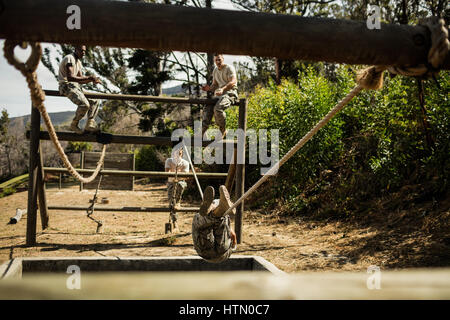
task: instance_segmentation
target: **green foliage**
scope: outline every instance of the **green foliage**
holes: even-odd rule
[[[158,154],[163,152],[156,147],[157,146],[151,146],[145,146],[140,149],[135,151],[136,156],[135,161],[136,170],[141,171],[164,171],[164,164],[160,160]]]
[[[9,195],[14,194],[16,191],[17,190],[13,187],[8,187],[4,189],[2,190],[4,191],[0,192],[0,198],[5,197]]]
[[[73,141],[69,142],[66,148],[66,152],[71,153],[78,153],[84,151],[92,151],[93,148],[91,143],[87,142],[71,142]]]
[[[248,110],[248,128],[257,130],[262,129],[278,129],[280,142],[279,151],[281,157],[326,114],[337,99],[335,93],[335,85],[326,81],[327,80],[316,73],[312,68],[308,68],[304,73],[300,74],[298,81],[298,86],[294,83],[284,80],[280,86],[276,86],[272,81],[267,88],[260,87],[249,97]],[[286,165],[281,168],[280,173],[289,173],[298,184],[304,183],[328,167],[331,161],[335,160],[342,148],[341,135],[342,121],[336,119],[331,121],[329,125],[324,128],[289,161]],[[228,113],[229,123],[236,128],[237,122],[237,109],[230,109]]]
[[[8,131],[8,128],[10,121],[8,113],[6,109],[2,109],[2,114],[0,118],[0,143],[1,143],[5,142]]]
[[[434,82],[425,83],[425,104],[427,111],[424,116],[419,103],[416,79],[402,77],[386,78],[383,89],[379,91],[363,91],[353,100],[280,169],[279,174],[271,185],[271,198],[284,199],[294,213],[308,208],[311,199],[325,190],[332,192],[335,201],[342,204],[350,199],[364,199],[397,189],[406,184],[418,184],[432,181],[432,193],[437,194],[448,189],[450,166],[450,104],[448,95],[450,80],[449,72],[442,72],[439,81],[440,90]],[[298,84],[284,80],[278,87],[272,82],[265,88],[259,87],[249,96],[248,113],[248,129],[279,129],[280,141],[280,158],[316,124],[328,111],[354,87],[354,72],[342,66],[336,69],[332,82],[325,77],[321,69],[309,67],[299,74]],[[259,166],[249,166],[246,172],[249,186],[259,178]],[[229,125],[236,128],[238,115],[237,107],[227,110]],[[425,138],[424,121],[428,121],[435,144],[430,146]],[[324,172],[331,172],[332,179],[324,179]]]

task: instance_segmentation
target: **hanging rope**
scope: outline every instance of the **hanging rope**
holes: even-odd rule
[[[183,147],[186,154],[188,158],[190,165],[192,169],[197,186],[202,199],[203,201],[203,193],[198,179],[196,174],[195,169],[191,160],[191,158],[187,148],[184,142],[184,140],[182,140]]]
[[[71,175],[81,182],[86,183],[92,182],[97,176],[104,161],[106,150],[106,145],[103,145],[102,153],[95,170],[91,176],[86,178],[80,175],[71,164],[60,143],[53,125],[44,105],[45,95],[38,81],[36,70],[42,55],[42,48],[40,43],[29,43],[32,50],[31,55],[25,63],[21,62],[15,57],[14,52],[15,47],[19,45],[24,49],[27,47],[27,43],[20,44],[6,39],[4,46],[4,54],[7,61],[17,69],[25,76],[30,92],[33,107],[37,108],[40,112],[48,130],[51,139],[64,165],[68,170]]]
[[[357,84],[346,97],[345,97],[321,120],[282,157],[282,159],[278,162],[259,180],[232,205],[224,214],[228,214],[238,206],[271,176],[276,174],[281,166],[285,163],[308,141],[324,126],[346,105],[363,89],[372,89],[376,90],[381,88],[383,84],[383,73],[386,69],[391,73],[426,78],[431,77],[437,74],[447,55],[450,50],[450,43],[448,39],[448,33],[444,20],[434,17],[425,19],[420,24],[428,28],[431,34],[431,45],[428,56],[428,62],[417,66],[407,67],[375,66],[367,68],[357,73]]]
[[[87,212],[87,217],[97,223],[97,226],[96,233],[99,233],[103,225],[102,221],[95,219],[92,215],[94,212],[94,208],[95,204],[97,201],[97,197],[98,191],[100,187],[103,176],[104,175],[100,175],[99,179],[94,196],[93,197],[91,205],[88,207]]]

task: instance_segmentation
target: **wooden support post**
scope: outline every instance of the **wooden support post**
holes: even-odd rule
[[[37,211],[38,182],[39,164],[39,142],[40,120],[40,114],[37,108],[31,107],[31,123],[30,146],[29,172],[28,195],[27,221],[26,242],[26,246],[34,246],[36,243],[36,233]]]
[[[132,170],[135,171],[135,155],[133,152],[132,163]],[[134,191],[135,177],[136,176],[132,176],[132,189],[130,190]]]
[[[84,151],[82,151],[80,155],[80,165],[81,169],[84,169]],[[80,181],[80,193],[83,189],[83,182]]]
[[[245,152],[246,138],[247,112],[247,99],[241,99],[239,105],[239,115],[238,124],[239,128],[243,131],[238,135],[238,139],[243,139],[243,141],[238,141],[237,151],[236,178],[236,199],[238,199],[244,194],[245,190]],[[244,210],[244,201],[242,201],[240,205],[236,208],[235,230],[237,237],[237,243],[240,244],[242,239],[242,218]]]
[[[62,173],[59,173],[59,188],[61,191],[62,187]]]
[[[225,186],[230,194],[232,189],[233,183],[235,179],[236,171],[236,161],[237,153],[237,149],[235,146],[234,150],[230,165],[228,170],[228,174],[226,179]]]
[[[38,169],[37,182],[39,205],[42,229],[46,229],[48,226],[49,220],[47,203],[46,196],[46,188],[45,184],[43,164],[43,160],[42,153],[40,145],[39,146]]]

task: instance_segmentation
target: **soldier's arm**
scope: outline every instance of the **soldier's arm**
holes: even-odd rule
[[[235,75],[234,74],[231,78],[231,79],[222,89],[223,93],[224,93],[232,89],[236,86],[237,82],[237,79]]]
[[[73,65],[72,64],[68,64],[66,65],[67,75],[67,80],[71,82],[75,82],[83,84],[96,81],[95,80],[94,77],[90,76],[83,76],[79,74],[75,74]]]
[[[202,87],[202,90],[207,91],[213,91],[217,89],[219,87],[217,82],[214,78],[213,81],[212,85],[206,85]]]

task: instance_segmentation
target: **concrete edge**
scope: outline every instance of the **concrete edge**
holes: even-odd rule
[[[202,261],[202,257],[190,255],[192,256],[162,256],[154,257],[132,256],[108,256],[104,257],[90,256],[53,257],[26,257],[13,259],[0,266],[0,278],[8,277],[12,277],[17,274],[16,277],[21,278],[23,267],[22,262],[45,261],[66,261],[73,260],[96,261],[144,261],[167,260],[193,260]],[[280,270],[274,265],[260,256],[250,255],[232,255],[228,260],[246,260],[251,259],[252,270],[248,271],[264,271],[269,272],[274,275],[285,275],[286,273]],[[5,273],[4,277],[1,275]]]
[[[22,259],[20,258],[17,258],[9,260],[1,265],[0,266],[0,280],[7,279],[5,278],[14,279],[18,279],[22,278]]]
[[[273,264],[265,259],[259,256],[246,256],[248,257],[252,257],[253,259],[254,266],[253,267],[254,270],[261,270],[257,267],[259,267],[264,270],[266,270],[272,273],[273,275],[280,276],[286,275],[287,273],[279,269]]]

